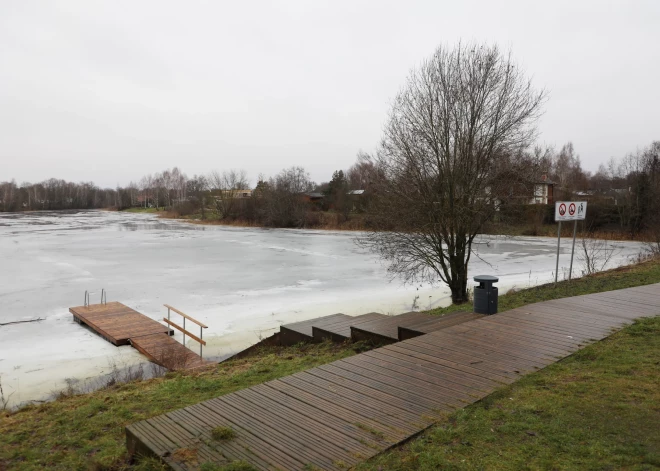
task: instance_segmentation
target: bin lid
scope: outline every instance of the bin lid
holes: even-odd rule
[[[479,282],[492,282],[490,283],[498,282],[499,279],[497,277],[489,275],[477,275],[479,276],[474,276],[474,281]]]

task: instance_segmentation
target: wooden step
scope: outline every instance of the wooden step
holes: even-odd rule
[[[387,319],[389,316],[379,313],[373,312],[362,315],[340,319],[337,319],[337,322],[320,326],[316,325],[312,327],[314,341],[330,340],[334,342],[343,342],[351,339],[351,326],[358,326],[368,322],[380,319]]]
[[[422,324],[427,321],[437,318],[438,317],[423,313],[414,311],[398,315],[375,319],[356,326],[351,326],[351,337],[353,341],[367,341],[379,344],[387,344],[399,341],[399,327],[412,327]]]
[[[339,320],[349,318],[346,314],[339,313],[331,315],[299,322],[284,325],[280,326],[280,344],[284,346],[289,346],[304,342],[314,342],[312,326],[316,326],[321,327],[325,325],[330,325]]]
[[[471,312],[458,312],[444,315],[445,316],[433,316],[434,318],[415,324],[411,324],[398,327],[398,337],[399,341],[405,340],[429,333],[437,331],[451,326],[478,319],[485,315]]]

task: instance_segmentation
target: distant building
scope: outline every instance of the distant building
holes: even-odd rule
[[[307,192],[302,195],[303,199],[306,201],[313,203],[320,203],[323,201],[324,197],[323,193],[315,192]]]
[[[548,180],[546,175],[543,175],[540,182],[534,184],[533,195],[528,204],[553,204],[554,200],[554,184],[552,181]]]
[[[215,196],[216,199],[242,198],[250,198],[253,193],[253,189],[232,189],[228,190],[219,190],[219,195],[216,189]]]

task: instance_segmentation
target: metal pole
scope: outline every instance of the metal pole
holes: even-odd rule
[[[183,321],[183,330],[184,328],[183,337],[183,344],[185,347],[185,336],[186,338],[185,331],[185,323],[186,319],[184,316]]]
[[[561,221],[559,221],[558,224],[558,234],[557,253],[556,262],[555,281],[555,285],[556,285],[558,278],[558,267],[559,261],[560,241],[561,225]]]
[[[574,252],[576,237],[577,224],[577,220],[576,219],[574,223],[573,242],[572,246],[571,259],[569,273],[569,281],[571,280],[572,270],[573,260],[574,256]]]
[[[200,325],[200,340],[203,340],[203,329]],[[203,345],[200,341],[200,357],[203,358],[202,355],[202,349]]]

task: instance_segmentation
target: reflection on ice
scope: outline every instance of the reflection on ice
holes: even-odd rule
[[[163,303],[176,306],[209,326],[204,336],[209,343],[204,356],[223,357],[275,331],[280,324],[338,312],[354,315],[374,311],[393,315],[410,310],[415,301],[421,310],[449,303],[447,288],[424,285],[405,287],[389,280],[378,260],[353,244],[354,234],[345,232],[290,230],[273,230],[194,225],[172,220],[161,220],[151,215],[95,211],[0,214],[0,259],[2,263],[0,323],[43,317],[45,322],[0,326],[0,373],[5,394],[13,393],[13,403],[39,398],[63,387],[66,376],[83,380],[107,373],[110,364],[128,366],[144,361],[134,349],[114,346],[73,322],[67,307],[82,304],[84,291],[89,289],[92,302],[98,302],[102,287],[108,292],[108,301],[117,300],[157,320],[166,313]],[[500,292],[553,280],[556,239],[523,237],[518,238],[484,237],[476,247],[479,257],[472,257],[469,274],[492,274],[500,277]],[[639,243],[615,243],[620,250],[610,266],[625,264],[641,250]],[[560,276],[568,269],[570,244],[563,243]],[[581,269],[576,263],[575,274]]]

